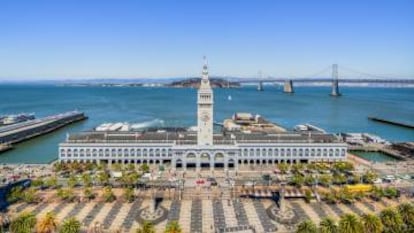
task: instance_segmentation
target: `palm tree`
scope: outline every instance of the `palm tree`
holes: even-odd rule
[[[81,224],[78,220],[73,217],[66,219],[63,223],[61,229],[60,227],[59,233],[79,233],[81,229]]]
[[[402,220],[408,229],[414,229],[414,205],[411,203],[403,203],[397,206],[397,210],[400,215],[402,219]]]
[[[54,188],[58,186],[57,176],[56,178],[56,176],[52,176],[48,178],[45,182],[46,186]]]
[[[81,177],[83,185],[85,186],[83,187],[91,187],[92,185],[92,181],[90,175],[86,173],[83,173]]]
[[[67,183],[68,187],[73,188],[78,184],[78,182],[77,178],[73,175],[71,175],[68,180]]]
[[[353,214],[345,214],[341,216],[339,223],[339,233],[359,233],[363,232],[363,228],[361,223],[357,216]]]
[[[36,232],[39,233],[52,233],[56,232],[57,228],[57,221],[55,216],[52,212],[48,212],[47,214],[40,219],[41,220],[37,222],[36,228]]]
[[[102,185],[107,185],[109,182],[109,175],[105,172],[102,172],[98,173],[98,178],[97,176],[98,182]]]
[[[310,220],[306,220],[297,225],[296,233],[317,233],[318,231],[316,224]]]
[[[172,221],[168,223],[164,232],[167,233],[181,233],[182,231],[180,226],[178,222],[176,221]]]
[[[125,200],[129,202],[133,202],[135,198],[134,191],[134,189],[130,187],[126,188],[124,190],[124,196]]]
[[[380,213],[380,218],[384,226],[384,232],[387,233],[400,233],[402,229],[403,223],[403,221],[400,214],[395,210],[391,208],[385,208],[387,209],[383,209]]]
[[[338,226],[336,224],[334,219],[330,217],[325,217],[327,218],[323,218],[319,224],[319,233],[337,233],[338,231]]]
[[[10,228],[11,232],[16,233],[28,233],[32,232],[36,224],[36,218],[34,214],[29,212],[25,212],[16,217],[11,223]]]
[[[365,233],[381,233],[383,230],[383,225],[380,218],[377,215],[373,214],[365,214],[361,216],[361,219],[363,227]]]
[[[153,224],[150,222],[144,222],[141,227],[136,230],[136,233],[155,233],[155,229]]]
[[[103,191],[103,195],[102,195],[106,203],[107,202],[113,202],[116,198],[117,197],[113,194],[112,189],[110,186],[105,186],[107,187],[104,187]]]

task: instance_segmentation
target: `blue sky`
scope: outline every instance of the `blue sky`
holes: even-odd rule
[[[308,76],[334,63],[357,70],[373,74],[407,77],[414,77],[414,1],[393,0],[301,1],[261,1],[233,0],[185,1],[159,0],[137,1],[70,0],[50,1],[0,0],[0,79],[42,79],[168,77],[198,75],[201,71],[202,55],[208,56],[211,74],[239,76],[257,76],[259,69],[264,75],[279,76]]]

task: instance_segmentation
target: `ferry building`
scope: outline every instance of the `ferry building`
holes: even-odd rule
[[[273,164],[282,162],[293,163],[305,163],[321,161],[334,161],[345,160],[347,147],[336,135],[324,133],[305,133],[295,132],[265,133],[227,132],[217,133],[213,132],[214,95],[209,81],[207,64],[204,63],[200,86],[198,90],[197,107],[197,131],[189,131],[181,129],[172,129],[147,130],[143,132],[131,131],[95,131],[85,132],[69,135],[65,141],[59,144],[59,161],[64,162],[92,162],[97,163],[104,162],[110,164],[114,163],[151,164],[163,164],[168,165],[174,170],[189,170],[214,169],[237,170],[240,165],[254,165]]]

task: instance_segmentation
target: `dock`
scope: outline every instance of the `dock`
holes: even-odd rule
[[[51,132],[69,124],[86,119],[88,119],[83,112],[74,111],[64,113],[33,120],[31,120],[16,124],[8,126],[0,127],[0,145],[5,148],[8,144],[11,148],[11,145],[25,140]]]
[[[381,118],[369,116],[368,119],[372,120],[373,121],[379,122],[387,124],[394,125],[402,127],[414,129],[414,124],[405,123],[401,122],[393,121],[394,120],[389,120]]]

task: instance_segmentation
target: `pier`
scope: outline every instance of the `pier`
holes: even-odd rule
[[[414,124],[411,124],[399,122],[391,120],[383,119],[384,118],[372,117],[373,116],[367,118],[373,121],[379,122],[387,124],[394,125],[402,127],[414,129]]]
[[[48,133],[69,124],[86,119],[86,117],[83,112],[73,111],[60,114],[38,119],[24,122],[9,126],[0,127],[0,151],[4,151],[7,147],[11,147],[11,144],[17,143],[28,139]]]

